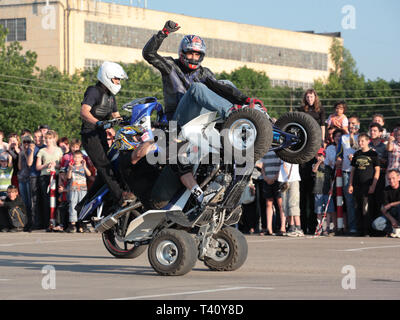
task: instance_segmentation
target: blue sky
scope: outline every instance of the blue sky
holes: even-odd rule
[[[349,50],[356,61],[358,70],[368,79],[374,80],[378,77],[389,81],[391,80],[400,81],[400,0],[330,0],[249,0],[245,1],[235,0],[199,0],[195,1],[185,0],[147,0],[147,9],[171,12],[198,17],[230,21],[296,31],[311,30],[318,32],[341,32],[345,47]],[[348,4],[355,9],[355,25],[353,29],[344,29],[341,22],[349,12],[342,13],[342,8]],[[146,0],[134,0],[134,4],[142,6]],[[163,25],[163,21],[160,21],[160,29]]]

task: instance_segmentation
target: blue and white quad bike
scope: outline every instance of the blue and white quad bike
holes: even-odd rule
[[[142,204],[138,201],[115,212],[111,210],[107,200],[108,190],[106,186],[102,187],[93,198],[88,200],[80,212],[79,221],[91,221],[97,231],[102,233],[103,242],[108,251],[117,258],[134,258],[142,254],[148,246],[148,259],[155,271],[162,275],[182,275],[188,273],[193,267],[198,259],[202,260],[209,269],[219,271],[230,271],[238,269],[247,259],[247,243],[245,238],[234,226],[241,218],[241,205],[240,201],[243,191],[250,181],[254,163],[270,150],[274,150],[282,160],[292,163],[303,163],[312,159],[320,147],[321,137],[321,129],[315,120],[305,113],[291,112],[284,115],[274,124],[265,110],[258,108],[243,107],[233,110],[225,120],[219,118],[216,112],[205,113],[194,119],[181,128],[181,138],[187,142],[187,152],[193,161],[193,174],[208,200],[199,205],[193,202],[189,190],[183,187],[163,210],[144,210]],[[141,128],[142,135],[147,135],[147,139],[154,139],[152,128],[161,128],[168,132],[168,123],[163,116],[161,104],[153,96],[130,101],[123,106],[123,110],[131,112],[131,116],[122,123],[112,119],[106,122],[122,126],[117,132],[114,143],[109,150],[109,158],[117,165],[119,152],[128,146],[137,144],[137,125]],[[245,155],[240,161],[236,161],[235,155]]]

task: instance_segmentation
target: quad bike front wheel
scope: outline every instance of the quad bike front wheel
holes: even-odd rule
[[[231,157],[236,155],[243,156],[244,153],[246,157],[252,156],[255,161],[263,157],[268,151],[272,143],[273,134],[272,130],[272,126],[265,112],[255,109],[246,107],[233,111],[225,121],[222,132],[225,154]]]
[[[248,250],[247,242],[244,236],[241,232],[234,228],[226,226],[220,230],[220,231],[213,235],[213,239],[211,242],[212,250],[209,251],[213,254],[205,256],[204,262],[207,267],[214,271],[232,271],[236,270],[242,266],[247,258]]]
[[[198,251],[195,240],[190,234],[183,230],[166,229],[161,231],[154,237],[149,246],[148,251],[148,258],[151,265],[155,271],[161,275],[168,276],[176,276],[183,275],[191,271],[197,261]]]
[[[316,121],[316,120],[309,115],[303,112],[289,112],[280,117],[274,125],[284,132],[292,134],[297,137],[297,142],[289,146],[276,151],[279,158],[289,163],[300,164],[307,162],[316,156],[316,154],[321,146],[321,128]]]
[[[140,215],[139,211],[133,210],[128,215],[121,217],[116,225],[110,229],[102,233],[102,239],[107,251],[117,258],[133,259],[141,255],[146,249],[147,245],[136,246],[123,240],[128,226],[130,221],[131,221]]]

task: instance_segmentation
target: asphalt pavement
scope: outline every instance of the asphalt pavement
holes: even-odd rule
[[[295,238],[272,236],[246,235],[249,248],[247,260],[239,270],[231,272],[219,272],[211,271],[199,260],[193,270],[184,276],[174,277],[164,277],[157,274],[149,264],[146,251],[137,259],[116,259],[107,252],[98,233],[73,234],[36,232],[28,233],[0,233],[0,300],[154,300],[164,301],[205,300],[229,300],[235,303],[242,300],[344,300],[385,300],[400,299],[400,239],[377,237],[364,238],[358,237],[325,237],[313,238],[309,237]],[[169,312],[164,305],[161,312]]]

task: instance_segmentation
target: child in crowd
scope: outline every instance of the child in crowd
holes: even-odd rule
[[[17,187],[13,185],[9,185],[7,189],[7,195],[5,198],[3,197],[0,198],[0,207],[1,223],[0,227],[2,232],[11,232],[22,231],[26,227],[27,219],[26,208],[24,203],[22,199],[19,195]]]
[[[334,173],[332,168],[324,163],[325,159],[325,150],[322,148],[320,148],[316,156],[317,162],[313,166],[312,171],[315,175],[315,182],[313,190],[315,197],[315,203],[314,208],[317,215],[318,225],[320,225],[322,221],[323,215],[326,209],[327,213],[325,223],[322,227],[322,231],[321,235],[326,236],[330,235],[329,230],[329,225],[335,212],[334,199],[333,194],[329,201],[329,194]]]
[[[348,132],[348,119],[345,114],[347,106],[345,102],[344,101],[340,101],[335,103],[334,108],[335,106],[335,113],[331,114],[328,118],[326,122],[328,127],[336,127],[345,131],[346,135]]]
[[[76,204],[80,202],[86,194],[87,190],[87,186],[86,177],[92,175],[86,164],[86,162],[83,157],[83,153],[78,150],[73,153],[73,161],[70,161],[67,173],[67,178],[69,181],[69,195],[70,199],[69,210],[69,218],[70,224],[66,231],[72,233],[77,231],[82,232],[82,229],[76,230],[76,223],[78,219],[76,210],[75,209]]]
[[[351,171],[348,191],[351,195],[354,192],[356,208],[356,215],[358,223],[358,231],[361,235],[370,236],[371,230],[371,210],[368,209],[368,204],[370,196],[374,193],[375,189],[380,173],[380,168],[378,154],[373,150],[369,146],[370,137],[365,132],[358,135],[358,142],[361,149],[355,152],[351,162],[352,169]]]

